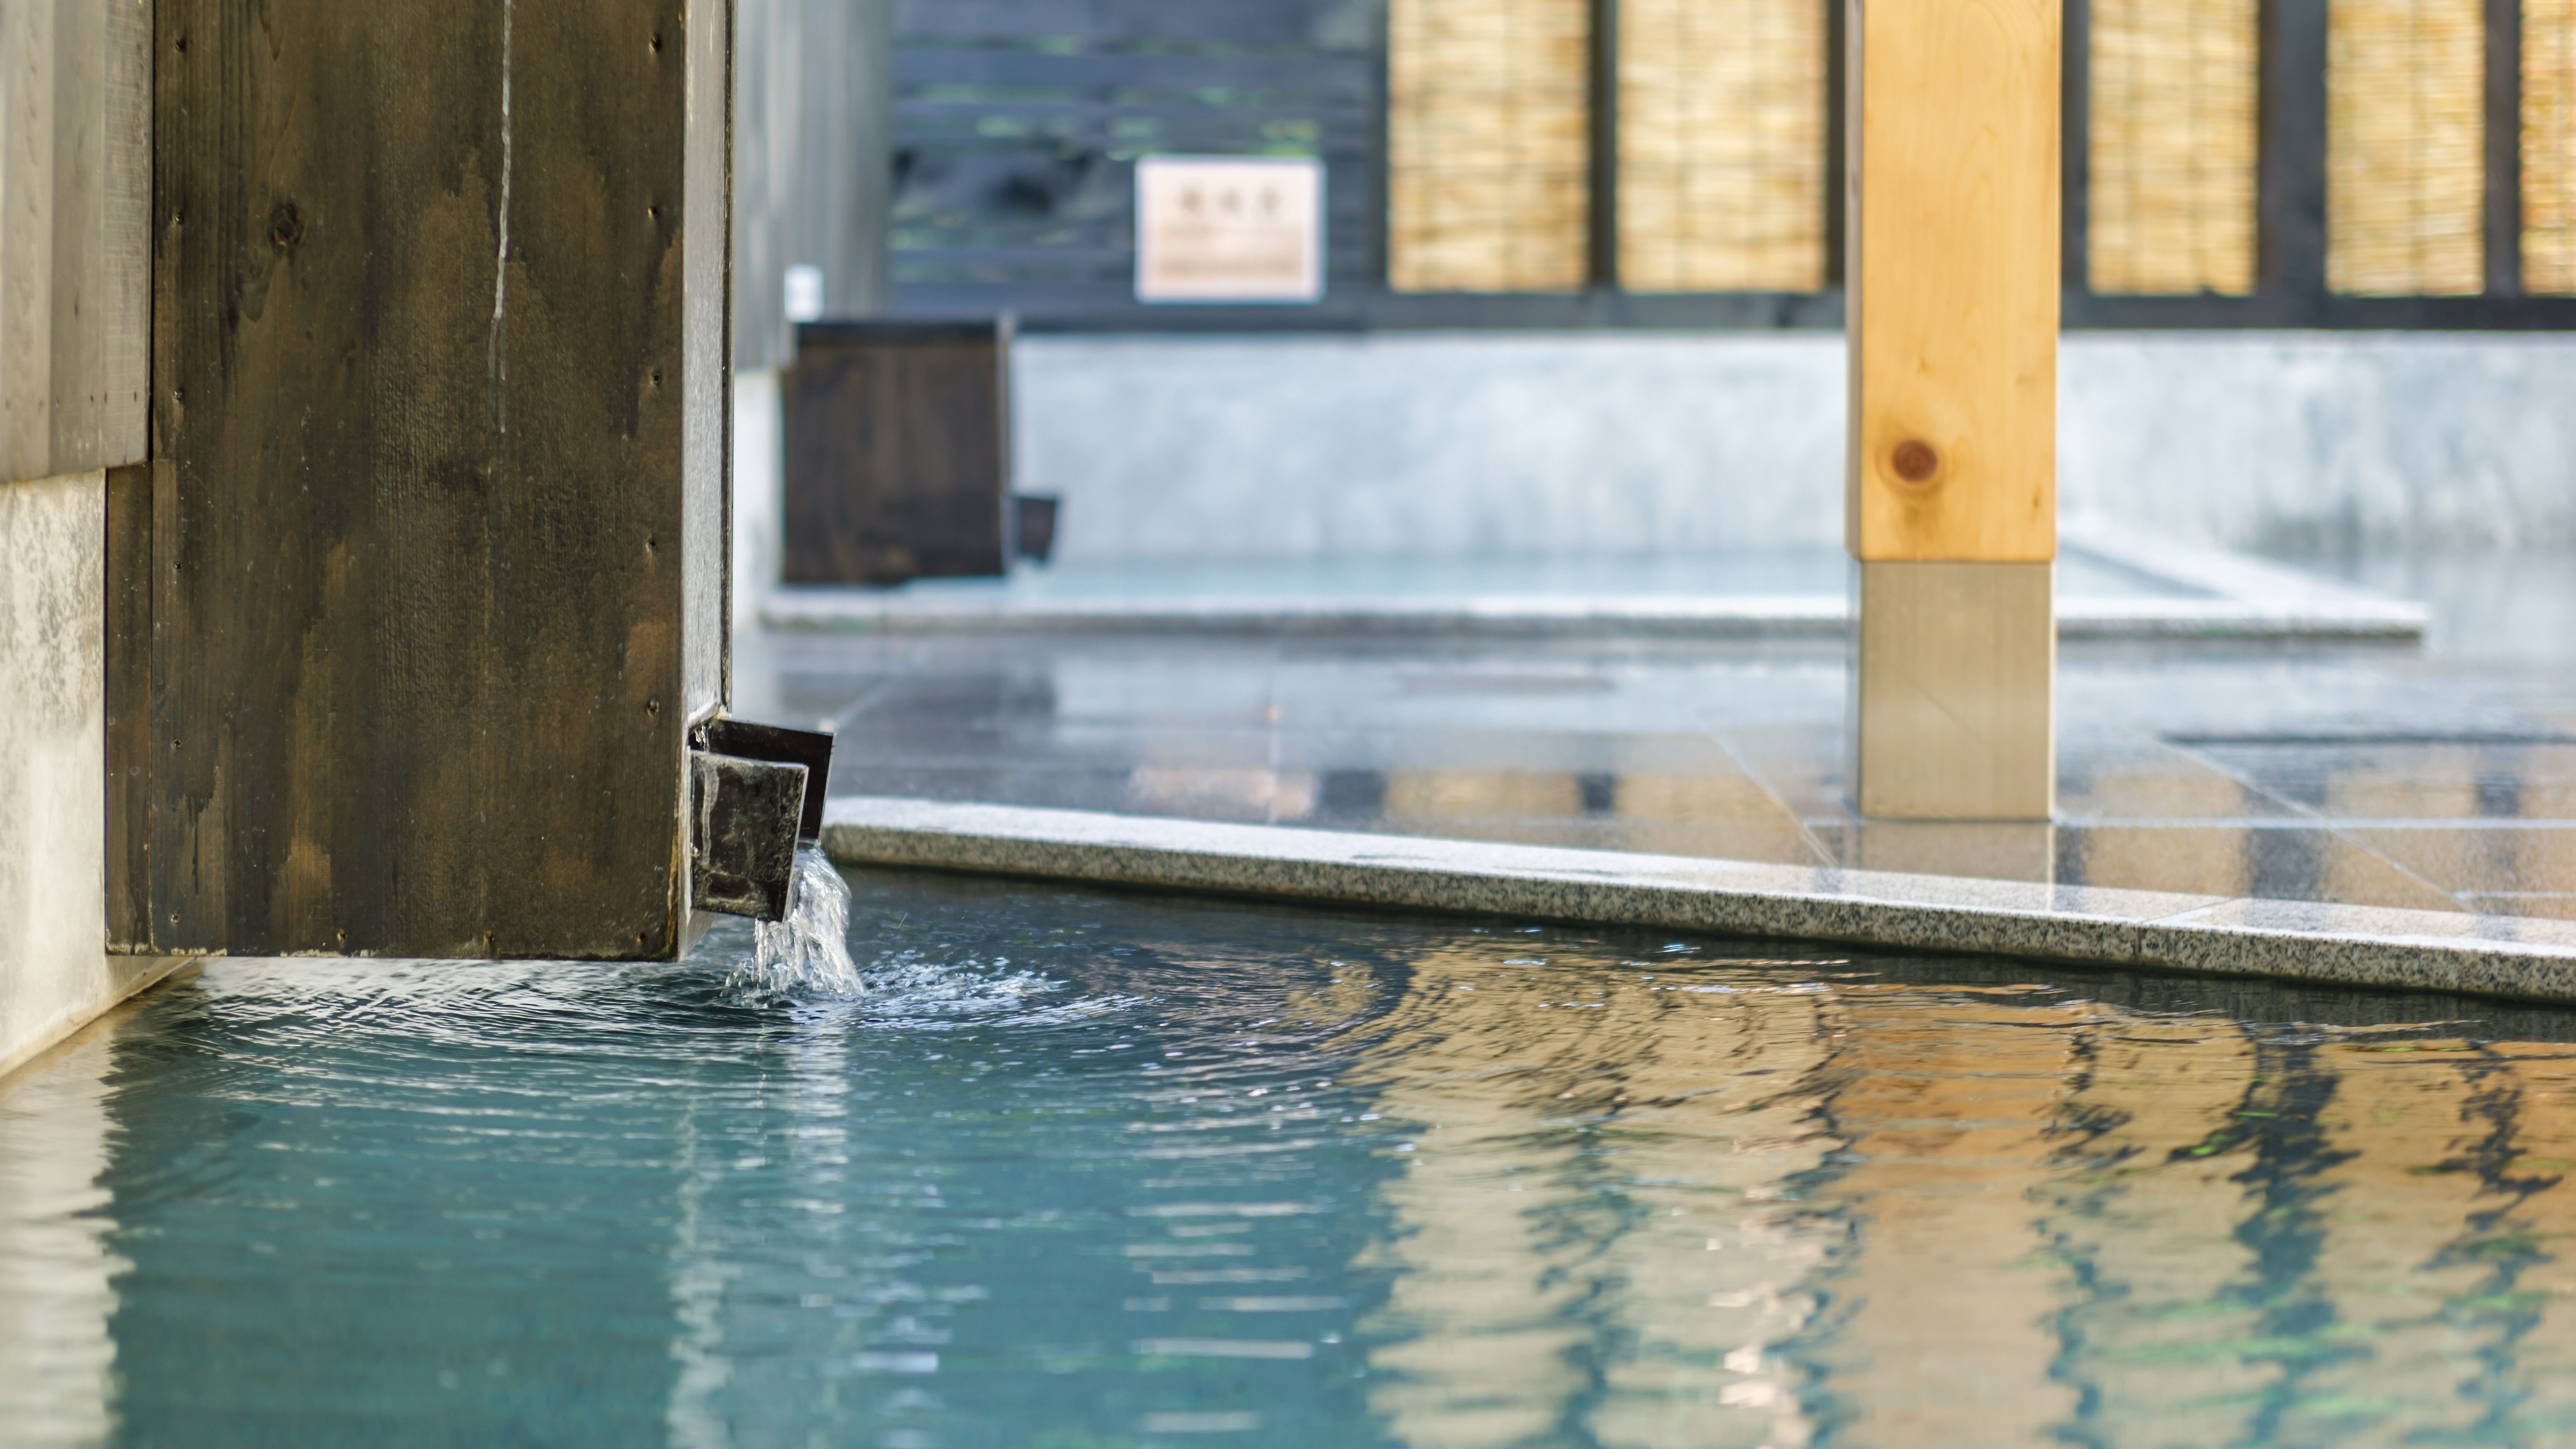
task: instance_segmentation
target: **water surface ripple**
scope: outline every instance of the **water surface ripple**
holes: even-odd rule
[[[857,993],[797,994],[727,983],[751,933],[729,926],[677,966],[218,960],[0,1086],[0,1443],[420,1444],[1009,1446],[1545,1446],[2558,1444],[2576,1441],[2576,1016],[2480,1003],[1457,918],[1344,914],[900,873],[854,875]]]

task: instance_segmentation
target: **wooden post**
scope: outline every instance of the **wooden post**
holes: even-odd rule
[[[1853,794],[1862,814],[1908,818],[2045,819],[2053,806],[2053,735],[2056,350],[2059,300],[2061,16],[2057,0],[1851,0],[1847,32],[1849,434],[1846,542],[1857,563]]]
[[[110,740],[111,768],[135,781],[110,823],[112,855],[139,840],[141,870],[110,904],[111,927],[126,950],[608,958],[673,956],[688,935],[684,729],[724,700],[729,0],[159,0],[155,13],[151,295],[152,461],[141,497],[113,517],[111,563],[112,687],[140,699],[149,727]]]

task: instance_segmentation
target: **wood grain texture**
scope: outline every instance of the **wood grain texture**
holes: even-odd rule
[[[1827,173],[1825,7],[1816,0],[1623,0],[1618,18],[1618,275],[1623,288],[1641,292],[1750,290],[1817,291],[1824,283]]]
[[[2524,291],[2542,295],[2576,295],[2576,0],[2523,0],[2520,91],[2521,263]]]
[[[150,0],[11,0],[0,8],[0,481],[31,479],[136,462],[146,446]]]
[[[996,324],[861,323],[804,327],[797,362],[782,379],[784,578],[789,583],[894,584],[918,577],[990,576],[1005,572],[1004,507],[1009,484],[1006,336]]]
[[[689,503],[723,444],[700,435],[721,415],[723,305],[691,294],[724,272],[698,252],[727,245],[688,169],[726,156],[691,125],[724,126],[722,0],[372,0],[362,7],[329,0],[161,0],[157,14],[149,859],[153,949],[582,958],[669,957],[680,935],[687,556],[724,547]]]
[[[152,939],[150,852],[152,809],[151,741],[152,719],[152,579],[153,466],[147,462],[105,470],[104,682],[107,822],[105,880],[107,942],[112,953],[149,953]]]
[[[1570,291],[1583,287],[1587,271],[1589,10],[1586,0],[1393,0],[1388,12],[1387,185],[1388,286],[1398,291]]]
[[[2470,295],[2483,291],[2484,111],[2484,11],[2480,0],[2331,0],[2328,10],[2327,281],[2333,291],[2363,296]]]
[[[1861,560],[2043,561],[2055,557],[2055,402],[2060,260],[2059,170],[2060,14],[2056,0],[1922,0],[1866,5],[1854,1],[1846,30],[1854,52],[1847,92],[1851,160],[1847,264],[1850,389],[1847,540]]]
[[[2258,0],[2092,0],[2089,21],[2086,277],[2093,292],[2128,295],[2249,294],[2255,276],[2258,88]]]

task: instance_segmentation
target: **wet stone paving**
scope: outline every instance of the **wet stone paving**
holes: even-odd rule
[[[2537,556],[2381,566],[2376,578],[2433,602],[2430,644],[2088,643],[2061,648],[2058,817],[2046,825],[1862,821],[1849,807],[1844,760],[1845,662],[1840,646],[1820,641],[1417,640],[1145,635],[939,636],[769,631],[741,636],[735,688],[745,711],[829,724],[840,736],[831,788],[838,795],[897,795],[1595,847],[1761,861],[2502,915],[2576,916],[2576,559]]]

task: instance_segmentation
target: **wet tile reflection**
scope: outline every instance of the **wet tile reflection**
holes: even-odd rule
[[[1844,667],[1838,651],[1778,643],[1443,645],[1430,641],[1084,639],[801,641],[768,666],[780,698],[841,728],[835,792],[903,794],[2069,884],[2502,914],[2576,916],[2576,744],[2562,729],[2576,714],[2576,684],[2415,681],[2405,657],[2349,661],[2167,649],[2068,652],[2056,828],[1862,820],[1851,811],[1845,774]]]
[[[2197,752],[2272,796],[2330,817],[2349,819],[2477,819],[2576,820],[2576,743],[2542,739],[2406,738],[2344,742],[2330,737],[2274,743],[2227,740],[2198,745]]]

